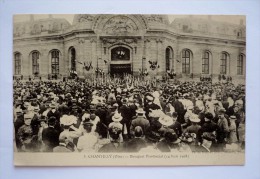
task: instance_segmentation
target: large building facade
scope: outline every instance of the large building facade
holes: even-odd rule
[[[38,20],[34,20],[32,14],[30,21],[24,22],[14,23],[13,46],[13,66],[14,78],[21,78],[26,79],[30,77],[52,78],[54,76],[58,78],[68,77],[71,71],[76,71],[79,77],[86,77],[94,73],[97,69],[107,74],[113,75],[127,73],[137,75],[141,72],[147,71],[149,75],[158,76],[163,76],[170,71],[176,73],[176,79],[192,80],[199,79],[201,76],[210,77],[216,80],[221,76],[230,77],[234,80],[240,83],[244,83],[245,79],[246,49],[246,28],[243,20],[237,25],[224,22],[214,21],[211,16],[204,19],[200,19],[195,16],[191,16],[186,18],[176,18],[170,23],[167,15],[139,15],[135,14],[131,15],[127,14],[99,15],[79,14],[74,16],[72,25],[65,19],[53,18],[50,14],[49,18]]]

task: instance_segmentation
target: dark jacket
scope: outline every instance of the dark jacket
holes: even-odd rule
[[[139,152],[140,150],[141,149],[146,147],[147,145],[145,140],[141,138],[134,138],[124,144],[124,150],[127,152]]]
[[[43,129],[42,136],[43,143],[46,145],[46,152],[52,152],[54,147],[58,146],[59,144],[59,133],[56,129],[52,127],[47,127],[49,128]]]

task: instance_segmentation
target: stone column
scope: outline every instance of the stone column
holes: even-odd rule
[[[84,50],[85,40],[84,38],[80,38],[78,42],[79,44],[79,48],[78,53],[76,53],[77,58],[76,59],[81,62],[83,63],[84,59],[84,52],[83,52]],[[79,76],[82,76],[83,74],[83,65],[78,63],[77,62],[76,69],[76,70]]]
[[[97,47],[97,39],[95,38],[93,38],[90,40],[91,44],[91,59],[89,59],[89,63],[90,61],[92,63],[93,71],[94,71],[97,66],[97,62],[96,64],[97,60],[97,54],[96,53],[97,49],[96,51]]]
[[[144,69],[147,69],[149,72],[149,65],[151,65],[147,62],[150,60],[150,40],[149,39],[145,39],[144,44],[145,42],[145,56],[144,54],[145,59],[143,63]]]
[[[165,65],[165,60],[163,59],[164,55],[163,54],[162,43],[163,43],[162,39],[158,39],[156,40],[157,46],[157,63],[159,67],[160,68],[157,68],[158,75],[163,75],[163,74],[165,70],[164,71],[165,67],[164,69]]]
[[[175,69],[176,74],[177,74],[181,75],[182,73],[182,61],[181,57],[183,57],[181,55],[182,51],[181,53],[181,49],[178,44],[177,42],[176,49],[176,50],[174,54],[176,60]]]

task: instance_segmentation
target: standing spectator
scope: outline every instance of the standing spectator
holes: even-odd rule
[[[79,137],[77,145],[78,150],[81,152],[95,152],[95,147],[98,141],[98,139],[96,135],[92,132],[92,128],[93,124],[89,121],[84,121],[83,124],[84,132],[83,136]]]
[[[236,143],[238,142],[237,135],[236,120],[237,120],[236,116],[230,116],[230,120],[229,133],[227,140],[228,143]]]
[[[54,127],[56,123],[56,118],[53,116],[49,118],[48,123],[48,128],[43,129],[42,136],[42,140],[45,146],[44,152],[53,152],[53,148],[59,145],[59,133]]]
[[[51,117],[55,117],[56,121],[55,122],[55,126],[54,126],[57,131],[60,132],[61,132],[60,121],[60,112],[55,108],[57,107],[55,102],[53,100],[50,105],[50,109],[51,108],[49,112],[48,111],[47,116],[50,120]]]
[[[144,139],[143,138],[143,131],[142,127],[138,126],[137,125],[134,129],[134,138],[124,144],[124,148],[126,149],[123,149],[127,152],[139,152],[141,149],[146,147],[146,143]]]
[[[226,143],[227,137],[229,131],[228,122],[226,118],[225,117],[225,109],[223,108],[219,110],[218,118],[219,118],[217,125],[218,125],[217,135],[218,149],[219,151],[223,151],[223,149]]]
[[[150,125],[149,121],[147,120],[144,114],[145,114],[145,112],[142,108],[138,108],[140,109],[136,110],[137,116],[137,118],[133,120],[132,120],[130,129],[130,133],[133,135],[136,127],[139,126],[142,128],[142,131],[145,135],[148,129],[149,129]]]
[[[35,148],[35,136],[33,135],[33,131],[31,126],[31,122],[33,117],[33,113],[27,113],[29,114],[24,114],[24,125],[20,127],[17,133],[17,137],[19,141],[20,145],[18,149],[18,151],[28,152],[32,152]]]

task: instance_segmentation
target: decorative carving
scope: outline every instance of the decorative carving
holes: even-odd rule
[[[147,20],[153,22],[165,23],[164,22],[164,20],[162,16],[160,15],[152,15],[148,17],[147,16]]]
[[[16,28],[14,32],[14,36],[20,36],[24,34],[25,34],[25,27],[23,26],[20,26],[16,27]]]
[[[34,34],[32,35],[36,34],[40,34],[41,33],[41,29],[39,24],[33,24],[33,26],[31,28],[31,34]]]
[[[107,34],[115,35],[113,34],[121,35],[132,34],[138,31],[138,27],[137,26],[133,20],[125,16],[117,16],[113,17],[107,21],[104,27],[104,32]]]
[[[162,43],[163,42],[162,39],[158,38],[159,39],[156,39],[157,44],[158,43]]]
[[[137,38],[127,38],[123,39],[117,38],[103,38],[103,44],[109,44],[122,43],[131,44],[135,43],[136,45],[137,41]]]
[[[93,21],[94,17],[90,15],[86,14],[82,14],[78,17],[77,21],[80,22],[84,22]]]
[[[150,39],[145,39],[144,42],[148,43],[149,41],[150,43]]]
[[[81,38],[77,41],[80,43],[85,43],[85,39],[83,38]]]
[[[96,41],[96,38],[91,38],[90,41],[92,43],[96,43],[97,39]]]

